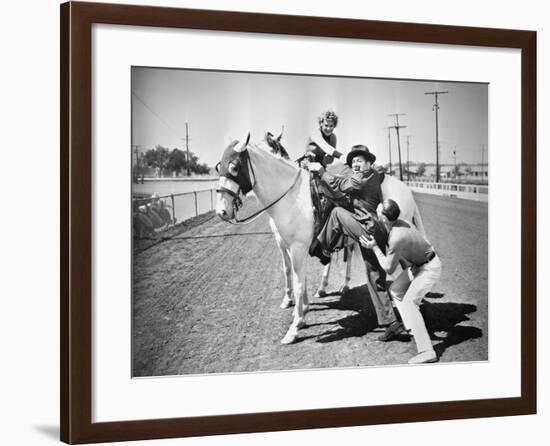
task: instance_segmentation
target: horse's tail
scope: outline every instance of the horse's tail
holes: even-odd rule
[[[425,238],[426,236],[425,229],[423,223],[418,207],[415,202],[414,209],[413,218],[413,222],[416,227],[421,233]]]

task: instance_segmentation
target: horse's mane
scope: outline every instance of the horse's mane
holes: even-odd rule
[[[285,158],[279,154],[273,153],[271,145],[269,144],[267,140],[262,140],[256,143],[249,143],[249,146],[263,153],[268,155],[279,162],[290,166],[297,170],[298,166],[289,159],[291,158]]]

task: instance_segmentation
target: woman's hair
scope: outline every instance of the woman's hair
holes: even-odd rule
[[[324,112],[318,117],[319,126],[320,125],[326,120],[331,120],[334,122],[334,126],[336,127],[338,123],[338,117],[336,113],[332,110],[328,110]]]

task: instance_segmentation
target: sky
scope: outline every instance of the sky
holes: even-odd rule
[[[439,97],[439,127],[440,163],[454,163],[453,149],[458,163],[486,163],[488,158],[488,84],[314,76],[132,67],[132,145],[139,146],[138,150],[145,151],[160,145],[169,148],[185,149],[186,122],[189,130],[189,149],[198,155],[201,161],[213,167],[220,159],[223,151],[232,140],[244,141],[249,131],[252,142],[262,140],[266,131],[278,135],[284,127],[282,142],[292,158],[296,158],[304,151],[309,135],[318,128],[317,118],[324,110],[332,109],[340,116],[336,132],[339,152],[347,153],[354,144],[365,144],[377,157],[377,163],[386,164],[389,160],[388,126],[396,125],[395,116],[388,116],[400,112],[399,124],[407,127],[400,129],[401,154],[403,163],[407,161],[407,136],[409,136],[409,158],[411,162],[434,163],[436,154],[435,131],[434,95],[425,95],[431,91],[449,91]],[[392,163],[396,163],[398,158],[397,132],[391,128]]]

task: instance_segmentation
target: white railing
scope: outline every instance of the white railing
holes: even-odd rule
[[[162,206],[164,210],[154,212],[149,208],[153,201],[152,197],[133,199],[133,214],[134,236],[137,238],[145,238],[171,228],[176,224],[211,211],[215,209],[215,189],[204,190],[173,194],[166,195],[158,197],[159,203],[162,202]]]
[[[144,177],[142,181],[141,181],[141,177],[139,182],[197,182],[211,182],[213,181],[218,182],[220,177],[212,177],[208,176],[202,177],[195,176],[191,177],[172,177],[166,176],[168,177]]]
[[[413,192],[430,194],[458,198],[473,200],[477,201],[488,202],[488,185],[478,185],[464,184],[444,183],[426,182],[416,181],[408,181],[407,183]]]

